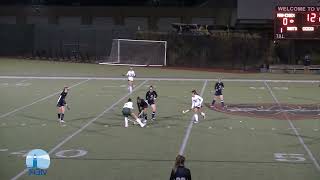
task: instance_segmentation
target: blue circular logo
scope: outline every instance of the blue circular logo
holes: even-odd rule
[[[34,149],[29,152],[26,157],[26,165],[28,168],[41,169],[48,169],[50,165],[50,158],[49,154],[45,151],[41,149]]]

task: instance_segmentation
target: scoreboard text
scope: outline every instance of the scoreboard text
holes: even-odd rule
[[[274,21],[274,38],[277,39],[320,39],[320,7],[314,7],[292,6],[277,6],[276,9]]]

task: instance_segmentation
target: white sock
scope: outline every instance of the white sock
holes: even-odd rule
[[[131,94],[132,90],[132,86],[129,86],[129,91]]]
[[[194,120],[198,122],[198,114],[194,114]]]
[[[200,115],[205,116],[205,113],[203,112],[200,113],[202,114]]]
[[[128,127],[128,117],[125,117],[125,127]]]
[[[142,128],[144,125],[139,118],[136,120]]]

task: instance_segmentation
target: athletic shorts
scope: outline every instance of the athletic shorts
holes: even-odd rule
[[[201,109],[202,107],[202,105],[198,105],[193,108]]]
[[[151,101],[148,101],[149,106],[150,105],[155,104],[155,101],[153,100],[149,100]]]
[[[131,109],[129,108],[123,108],[122,112],[123,116],[127,117],[131,115]]]
[[[140,108],[144,109],[148,108],[148,103],[144,103],[141,105],[144,105]]]
[[[61,107],[65,106],[66,103],[62,101],[60,102],[58,102],[57,107]]]
[[[128,77],[128,81],[133,81],[133,77]]]
[[[216,91],[215,94],[215,96],[219,96],[223,94],[222,93],[221,91]]]

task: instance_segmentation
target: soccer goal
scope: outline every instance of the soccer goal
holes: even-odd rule
[[[166,59],[167,41],[140,40],[124,39],[114,39],[112,43],[110,54],[106,61],[99,64],[119,65],[142,66],[166,66]]]

